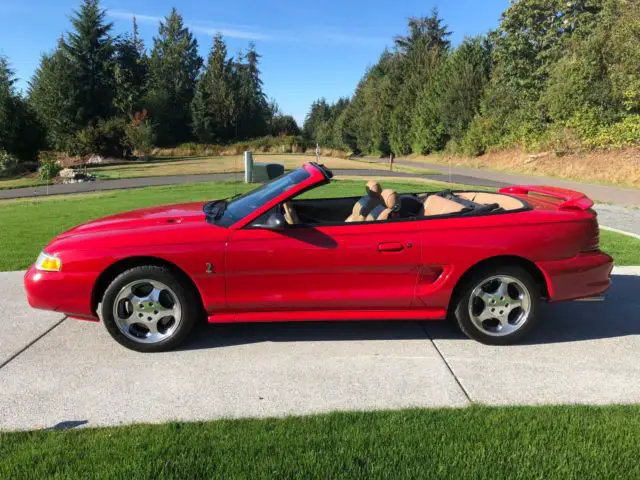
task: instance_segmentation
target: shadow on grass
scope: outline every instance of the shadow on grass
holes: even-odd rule
[[[183,350],[203,349],[266,342],[298,342],[421,339],[430,337],[434,339],[454,339],[469,342],[450,321],[420,322],[399,320],[395,321],[259,323],[248,323],[209,325],[205,324],[198,327],[184,346]],[[614,338],[640,334],[640,301],[637,296],[640,291],[640,276],[614,275],[612,287],[603,302],[571,302],[543,305],[539,323],[522,344],[548,344]]]

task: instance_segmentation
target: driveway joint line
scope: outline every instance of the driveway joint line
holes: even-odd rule
[[[430,334],[427,328],[425,323],[423,321],[422,327],[425,333],[450,373],[461,390],[465,396],[470,405],[474,405],[475,403],[466,389],[441,351]]]
[[[15,353],[2,363],[0,365],[0,369],[3,368],[20,355],[27,350],[37,342],[64,322],[68,318],[69,317],[65,316],[57,322],[46,330],[40,335],[30,342],[25,346]]]

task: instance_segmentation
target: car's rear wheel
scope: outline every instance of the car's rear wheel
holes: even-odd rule
[[[515,343],[525,336],[534,325],[537,319],[540,301],[540,289],[530,274],[523,268],[516,266],[504,266],[496,268],[485,268],[473,273],[460,290],[455,305],[454,318],[460,329],[466,336],[486,344],[497,345],[505,345]]]
[[[176,276],[169,269],[158,266],[140,266],[128,270],[116,277],[105,291],[101,307],[102,319],[107,330],[114,339],[125,347],[142,352],[156,352],[170,350],[181,344],[193,327],[199,315],[199,303],[195,294],[189,286],[182,284]]]

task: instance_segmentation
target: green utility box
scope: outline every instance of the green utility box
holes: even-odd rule
[[[252,179],[252,183],[262,183],[275,178],[284,174],[284,165],[273,163],[253,163]]]

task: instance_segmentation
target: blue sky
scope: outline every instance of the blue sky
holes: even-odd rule
[[[293,115],[301,123],[312,100],[324,96],[330,101],[352,94],[366,67],[376,61],[385,46],[391,46],[393,36],[406,32],[406,18],[429,13],[432,7],[437,7],[453,34],[452,39],[455,45],[467,35],[475,35],[496,27],[501,13],[509,5],[509,0],[455,0],[428,2],[414,0],[394,1],[364,0],[326,0],[311,2],[288,0],[255,0],[215,1],[195,0],[179,2],[166,0],[103,0],[103,6],[108,12],[116,33],[131,30],[131,15],[137,15],[142,36],[150,49],[160,16],[164,17],[174,4],[197,36],[202,56],[207,56],[215,31],[222,31],[232,55],[254,40],[262,57],[262,70],[266,94],[277,101],[283,111]],[[52,49],[60,35],[70,28],[69,16],[80,0],[0,0],[0,54],[7,56],[19,79],[19,87],[23,89],[38,64],[41,53]]]

